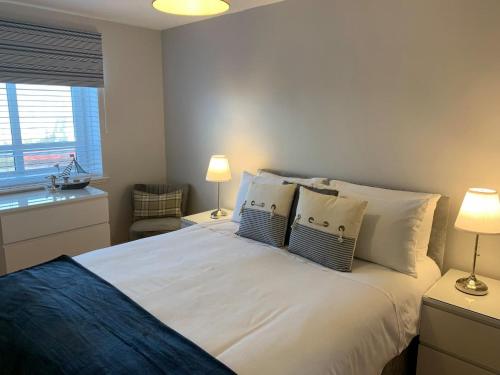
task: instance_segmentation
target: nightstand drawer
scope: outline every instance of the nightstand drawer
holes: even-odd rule
[[[494,373],[477,367],[473,365],[422,345],[419,345],[418,354],[418,358],[417,375],[494,375]]]
[[[423,344],[454,355],[471,363],[480,365],[490,369],[495,372],[500,372],[500,329],[438,309],[425,305],[422,306],[422,312],[420,334],[420,340]]]

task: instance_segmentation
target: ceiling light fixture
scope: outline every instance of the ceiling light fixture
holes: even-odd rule
[[[230,6],[229,0],[153,0],[152,6],[157,10],[163,12],[177,15],[192,16],[207,16],[214,15],[226,12]]]

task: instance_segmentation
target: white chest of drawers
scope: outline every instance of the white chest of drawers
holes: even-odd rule
[[[73,256],[110,245],[110,238],[108,204],[107,192],[91,187],[81,190],[65,191],[53,194],[42,190],[0,196],[0,274],[8,273],[47,261],[63,254]]]

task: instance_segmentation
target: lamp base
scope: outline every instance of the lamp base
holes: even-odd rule
[[[456,281],[455,288],[462,292],[473,295],[480,296],[486,295],[488,293],[488,289],[487,285],[483,282],[477,279],[474,275],[470,275],[469,277],[461,278]]]
[[[219,219],[223,217],[227,216],[227,212],[222,210],[223,209],[220,209],[213,211],[210,216],[213,219]]]

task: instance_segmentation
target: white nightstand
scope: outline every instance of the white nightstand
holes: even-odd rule
[[[185,228],[196,224],[199,224],[207,222],[214,222],[223,219],[213,219],[209,216],[213,210],[208,210],[210,211],[207,211],[191,215],[182,217],[181,220],[181,228]],[[227,212],[227,214],[228,215],[223,218],[231,218],[233,211],[231,210],[225,209],[223,210]]]
[[[485,375],[500,374],[500,281],[483,277],[479,277],[489,286],[489,293],[485,296],[474,296],[465,294],[455,289],[455,283],[458,278],[468,276],[466,272],[451,269],[424,295],[422,307],[419,350],[418,355],[417,375],[459,375],[463,374],[472,375]]]

